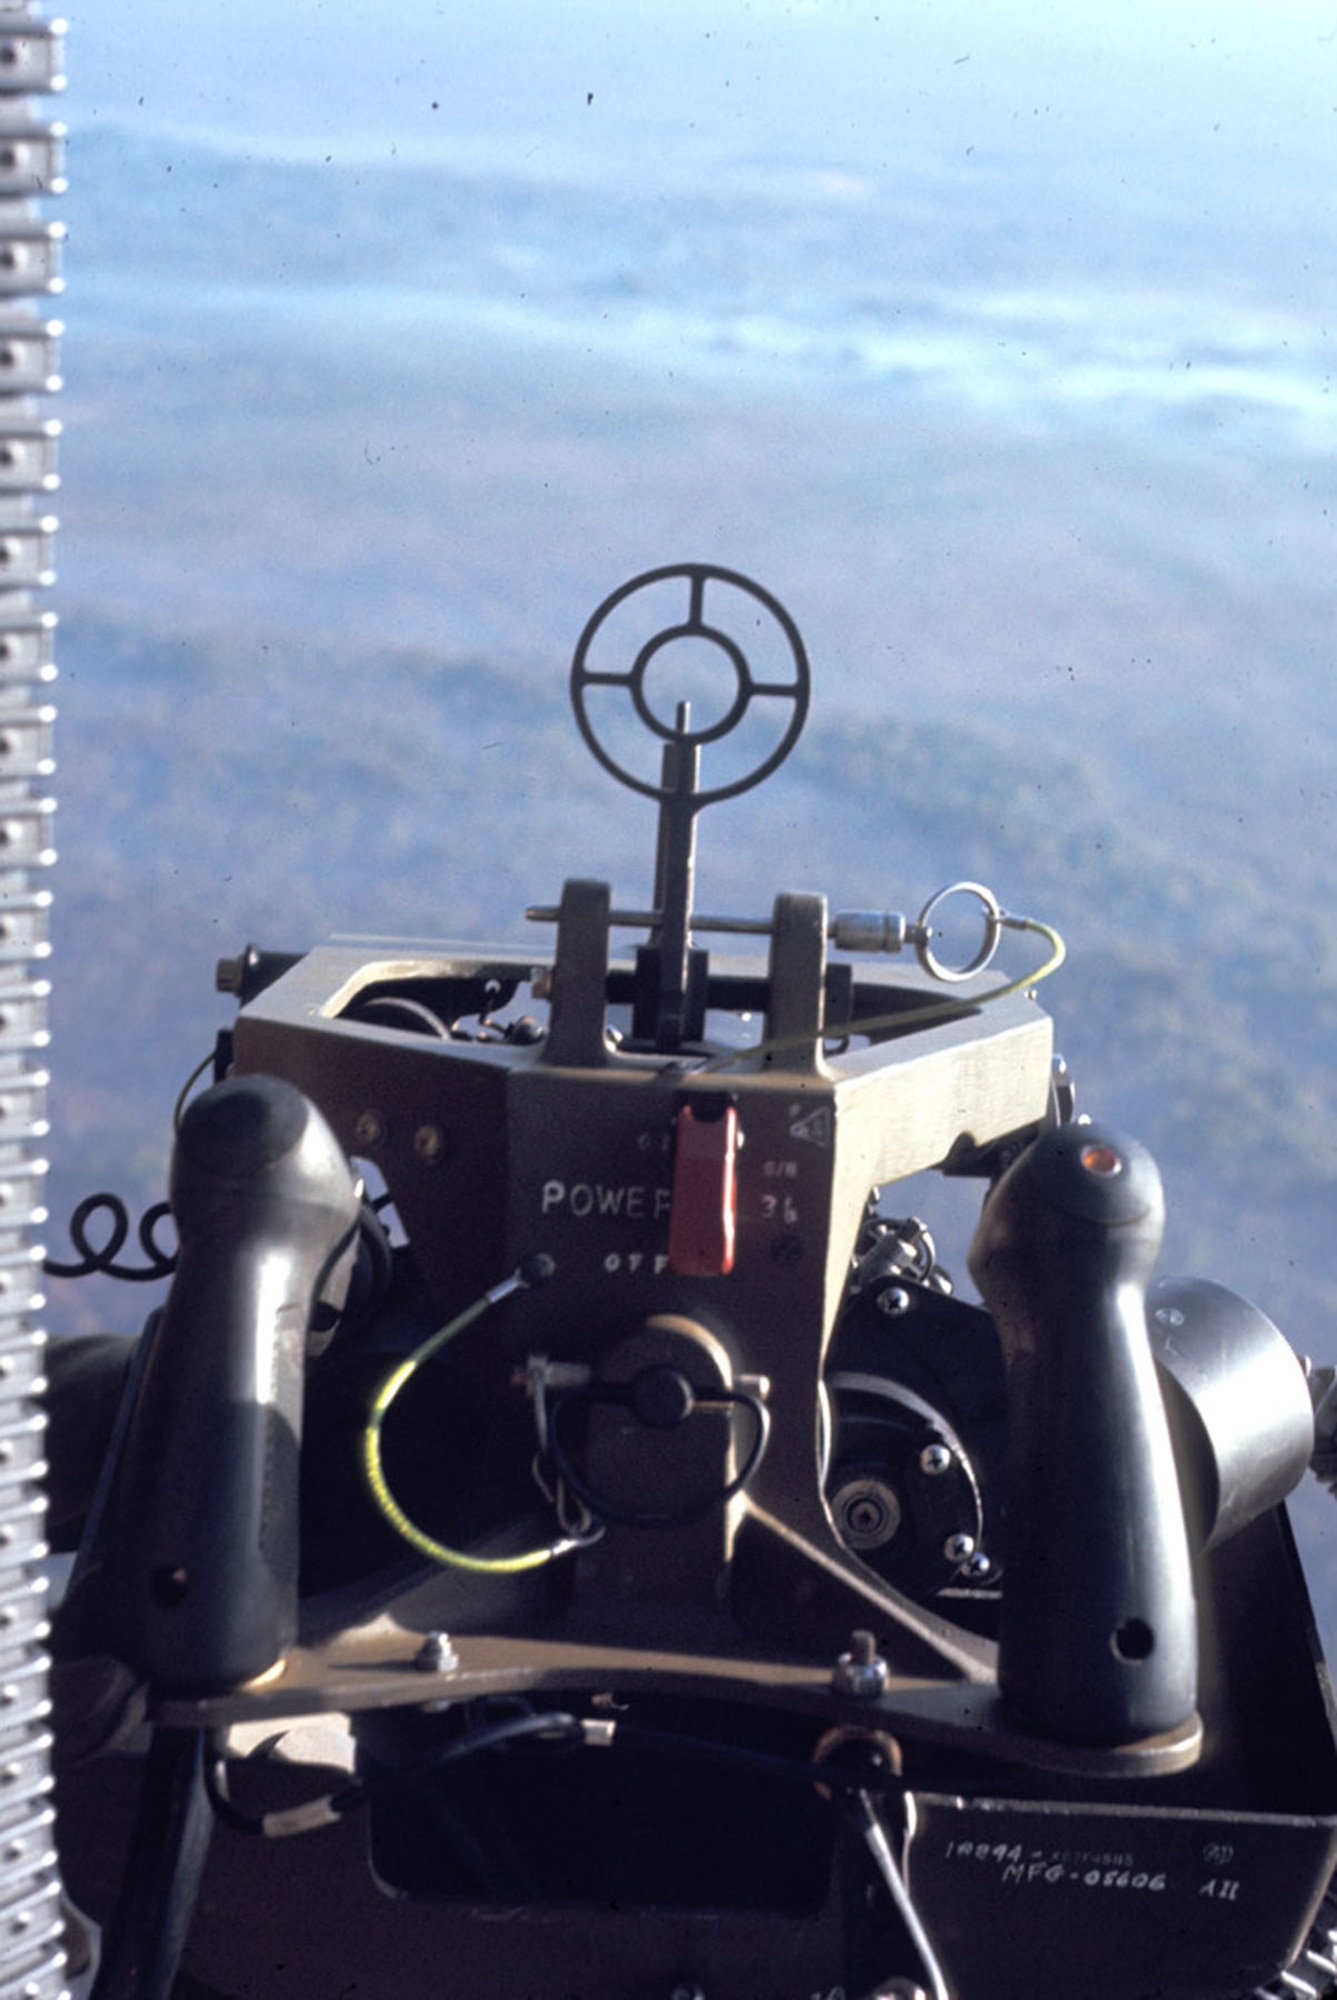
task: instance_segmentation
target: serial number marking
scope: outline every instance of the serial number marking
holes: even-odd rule
[[[1158,1872],[1094,1868],[1083,1870],[1068,1867],[1062,1862],[1031,1861],[1004,1866],[1001,1879],[1004,1883],[1019,1884],[1038,1882],[1051,1885],[1067,1881],[1091,1889],[1160,1893],[1166,1889],[1169,1881],[1164,1870]]]
[[[1136,1868],[1130,1855],[1095,1856],[1043,1850],[1026,1850],[1020,1843],[990,1843],[985,1841],[951,1840],[946,1845],[945,1858],[988,1862],[1001,1870],[1001,1882],[1012,1885],[1072,1883],[1089,1889],[1153,1893],[1162,1893],[1169,1885],[1167,1872]]]

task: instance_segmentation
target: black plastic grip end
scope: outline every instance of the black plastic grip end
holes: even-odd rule
[[[1059,1739],[1116,1745],[1182,1726],[1194,1716],[1197,1693],[1197,1623],[1184,1511],[1146,1318],[1146,1290],[1161,1242],[1164,1214],[1160,1177],[1150,1154],[1135,1141],[1097,1125],[1071,1125],[1050,1130],[1013,1164],[987,1199],[970,1255],[970,1270],[998,1328],[1008,1371],[1008,1462],[1006,1564],[1000,1637],[1000,1681],[1005,1698],[1027,1726]]]
[[[200,1690],[234,1685],[272,1667],[297,1637],[298,1493],[304,1367],[313,1307],[356,1230],[360,1203],[351,1169],[321,1114],[297,1089],[273,1077],[232,1078],[194,1101],[182,1120],[173,1160],[171,1196],[180,1247],[177,1268],[165,1306],[148,1330],[138,1391],[113,1483],[101,1554],[116,1652],[164,1690]]]

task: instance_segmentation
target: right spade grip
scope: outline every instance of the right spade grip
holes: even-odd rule
[[[999,1330],[1008,1376],[1008,1493],[999,1672],[1003,1695],[1025,1725],[1055,1738],[1114,1746],[1180,1727],[1194,1717],[1197,1685],[1197,1623],[1183,1506],[1146,1320],[1145,1291],[1161,1241],[1165,1213],[1159,1174],[1150,1154],[1133,1140],[1095,1125],[1072,1125],[1049,1130],[1010,1167],[987,1199],[970,1253],[970,1270]]]

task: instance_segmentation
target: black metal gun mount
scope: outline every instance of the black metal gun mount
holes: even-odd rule
[[[1163,1207],[1156,1166],[1132,1139],[1074,1118],[1054,1075],[1051,1027],[1024,979],[988,980],[1002,934],[1054,935],[970,883],[940,893],[911,921],[787,889],[764,917],[713,917],[694,908],[698,816],[772,774],[797,743],[808,710],[809,667],[795,624],[772,596],[738,573],[692,563],[635,578],[601,605],[577,643],[570,686],[578,726],[599,763],[660,810],[652,894],[638,909],[583,879],[528,916],[556,928],[553,950],[336,941],[299,956],[249,950],[219,969],[240,1010],[183,1146],[277,1081],[325,1132],[292,1186],[305,1349],[292,1345],[292,1292],[259,1277],[268,1163],[178,1219],[183,1256],[167,1309],[150,1331],[74,1596],[92,1650],[114,1654],[144,1690],[152,1727],[213,1744],[219,1834],[185,1959],[195,1978],[281,1992],[259,1968],[336,1950],[343,1982],[415,1994],[427,1953],[453,1995],[890,1996],[1228,2000],[1300,1977],[1333,1866],[1337,1771],[1325,1679],[1282,1503],[1310,1460],[1314,1423],[1302,1366],[1262,1312],[1211,1283],[1153,1279]],[[921,1221],[895,1213],[895,1184],[930,1168],[986,1183],[971,1263],[983,1304],[955,1297]],[[341,1717],[352,1768],[295,1811],[331,1831],[257,1861],[291,1804],[293,1766],[238,1753]],[[252,1592],[262,1570],[268,1608],[245,1679],[186,1626],[198,1587]],[[949,894],[978,909],[983,939],[965,964],[944,964],[934,921]],[[244,1546],[208,1509],[261,1483]],[[352,1276],[346,1239],[349,1171],[371,1190]],[[178,1292],[199,1269],[229,1271],[222,1305]],[[289,1100],[254,1111],[297,1131]],[[265,1422],[237,1423],[235,1398],[264,1406]],[[285,1569],[263,1567],[268,1545],[299,1551]],[[733,958],[705,939],[761,944]]]

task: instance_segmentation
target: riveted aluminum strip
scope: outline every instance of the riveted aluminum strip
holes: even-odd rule
[[[42,1712],[42,1716],[50,1715],[50,1701],[46,1695],[46,1658],[25,1650],[19,1657],[17,1629],[9,1638],[17,1652],[13,1664],[30,1664],[34,1673],[26,1700],[11,1700],[0,1716],[0,1765],[8,1761],[14,1749],[12,1738],[20,1716]],[[42,1502],[42,1514],[35,1521],[25,1504],[11,1538],[1,1538],[0,1565],[4,1570],[4,1585],[8,1591],[16,1550],[37,1548],[46,1555],[46,1546],[36,1531],[46,1519],[46,1502]],[[39,1611],[32,1621],[32,1630],[46,1639],[46,1600],[34,1598],[34,1608]]]
[[[7,1074],[0,1068],[0,1146],[23,1144],[45,1138],[50,1130],[45,1113],[48,1073],[42,1068],[16,1068]]]
[[[45,1048],[50,1040],[46,1024],[49,981],[39,980],[31,982],[0,983],[0,1055],[12,1051],[31,1051]],[[6,819],[0,820],[0,849],[3,845]]]
[[[20,1887],[36,1868],[48,1868],[56,1859],[54,1847],[54,1810],[47,1806],[29,1814],[6,1829],[0,1851],[0,1905],[12,1888]]]
[[[0,1700],[7,1702],[4,1711],[0,1716],[0,1742],[8,1731],[20,1740],[23,1732],[49,1722],[51,1713],[51,1702],[46,1692],[47,1680],[46,1660],[42,1658],[39,1663],[42,1675],[29,1686],[14,1685],[7,1694],[0,1689]],[[3,1840],[4,1827],[0,1824],[0,1844]]]
[[[41,19],[28,0],[8,0],[0,9],[0,413],[0,2000],[56,2000],[65,1990],[59,1879],[49,1831],[50,1752],[45,1557],[42,1288],[45,1162],[34,1150],[46,1136],[46,1070],[37,1057],[48,1041],[48,983],[35,970],[48,954],[49,893],[40,882],[53,860],[53,803],[44,790],[53,767],[53,710],[41,697],[53,679],[54,617],[33,600],[53,579],[55,522],[43,505],[57,483],[56,444],[59,428],[37,401],[59,387],[60,323],[43,315],[42,301],[60,287],[64,228],[44,214],[39,200],[64,185],[64,128],[44,119],[41,98],[64,85],[63,24]]]
[[[45,1388],[45,1342],[38,1344],[29,1341],[26,1348],[22,1340],[22,1329],[10,1314],[0,1313],[0,1410],[8,1420],[9,1410],[5,1400],[6,1394],[12,1387],[13,1399],[43,1393]],[[3,1522],[0,1520],[0,1543],[3,1543]]]
[[[26,1658],[26,1649],[11,1635],[20,1633],[20,1616],[16,1605],[16,1617],[9,1632],[4,1633],[4,1663],[0,1668],[0,1674],[6,1674]],[[17,1744],[7,1715],[0,1729],[0,1762],[6,1762]],[[20,1809],[13,1796],[6,1791],[6,1813],[12,1821]],[[31,1629],[44,1641],[50,1633],[50,1626],[44,1622]],[[33,1797],[38,1799],[38,1792],[34,1791]]]
[[[0,312],[0,394],[20,395],[53,394],[63,386],[59,372],[62,323],[53,319],[40,319],[33,313]]]
[[[66,233],[63,225],[53,223],[25,228],[0,228],[0,298],[53,294],[64,287],[61,275],[62,253]]]
[[[0,1345],[0,1410],[4,1407],[4,1396],[33,1396],[41,1393],[44,1387],[43,1360],[44,1347],[30,1342],[25,1346],[11,1331],[11,1337]],[[5,1544],[4,1524],[0,1522],[0,1548]],[[40,1503],[43,1497],[39,1494],[37,1498]]]
[[[0,868],[24,869],[49,866],[55,857],[51,834],[55,803],[52,798],[0,800]]]
[[[14,1645],[14,1635],[28,1620],[44,1637],[49,1629],[47,1614],[51,1580],[44,1575],[38,1578],[36,1592],[24,1589],[20,1579],[8,1574],[0,1578],[0,1646],[7,1670]],[[12,1782],[8,1779],[0,1779],[0,1789]],[[12,1752],[6,1747],[5,1758]]]
[[[45,1795],[50,1788],[44,1783],[45,1768],[53,1748],[53,1739],[49,1730],[43,1730],[16,1744],[0,1743],[0,1813],[6,1821],[21,1818],[34,1800]]]
[[[0,1274],[0,1324],[8,1316],[31,1316],[43,1312],[46,1302],[45,1290],[40,1282],[42,1275],[42,1263],[40,1257],[30,1261],[24,1269],[22,1277],[17,1271]]]
[[[52,744],[55,709],[49,704],[16,703],[12,707],[0,697],[0,785],[8,780],[33,781],[50,778],[54,770]]]
[[[54,517],[46,516],[40,518],[0,514],[0,588],[28,589],[45,587],[54,581],[54,540],[57,523]],[[0,286],[3,286],[3,250],[0,248]]]
[[[29,962],[46,958],[50,954],[49,919],[52,897],[48,890],[10,890],[0,883],[0,966],[15,961]]]
[[[45,1520],[45,1504],[43,1500],[40,1518],[12,1531],[6,1528],[0,1536],[0,1582],[7,1584],[30,1571],[50,1553],[41,1531]],[[35,1620],[21,1638],[16,1634],[15,1645],[41,1644],[48,1634],[45,1620]],[[11,1744],[5,1733],[16,1728],[16,1717],[12,1715],[0,1719],[0,1764],[5,1760]],[[0,1836],[3,1832],[3,1798],[0,1796]],[[42,1706],[33,1704],[34,1712]]]
[[[44,1440],[45,1432],[42,1414],[38,1409],[7,1418],[0,1426],[0,1468],[10,1465],[16,1457],[24,1455],[31,1457],[38,1455]],[[32,1449],[38,1447],[38,1453]]]
[[[10,1715],[46,1699],[46,1662],[34,1659],[6,1672],[0,1679],[0,1728],[8,1727]]]
[[[37,1480],[44,1481],[49,1473],[49,1461],[38,1448],[40,1440],[20,1439],[11,1447],[13,1463],[6,1463],[0,1456],[0,1506],[4,1505],[11,1494]]]
[[[50,494],[59,486],[58,459],[61,424],[55,419],[26,418],[0,410],[0,493]]]
[[[9,1315],[39,1312],[44,1305],[43,1286],[43,1254],[40,1244],[24,1244],[19,1247],[0,1250],[0,1352],[3,1352],[3,1336],[5,1320]]]
[[[63,1907],[58,1902],[55,1921],[38,1930],[29,1922],[21,1940],[27,1946],[27,1960],[23,1971],[0,1979],[0,2000],[37,2000],[37,1995],[48,1994],[64,1996],[67,1990],[64,1983],[65,1954],[64,1949],[65,1924]],[[7,1957],[17,1957],[17,1937]]]
[[[53,1870],[52,1878],[43,1888],[15,1902],[11,1910],[0,1906],[0,1934],[7,1942],[7,1957],[22,1954],[28,1965],[27,1976],[20,1979],[17,1975],[0,1982],[0,2000],[31,2000],[36,1984],[36,1969],[45,1966],[49,1953],[62,1949],[64,1929],[64,1912]]]
[[[65,127],[56,123],[46,125],[34,123],[6,125],[0,136],[0,198],[37,197],[65,193]]]
[[[0,1318],[0,1384],[12,1375],[17,1358],[26,1351],[20,1331]],[[11,1228],[7,1227],[0,1234],[0,1247],[6,1254],[6,1269],[17,1266],[19,1253],[28,1247]]]
[[[58,20],[42,20],[22,14],[17,20],[0,28],[0,94],[7,95],[32,93],[44,94],[65,89],[64,45],[65,23]]]

